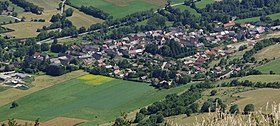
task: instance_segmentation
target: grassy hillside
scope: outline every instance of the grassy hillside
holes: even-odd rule
[[[261,66],[256,68],[256,69],[261,71],[262,73],[269,74],[270,72],[271,71],[272,71],[277,74],[280,74],[280,63],[279,65],[280,59],[276,59],[276,60],[271,61]]]
[[[279,52],[280,45],[278,44],[274,45],[273,45],[265,48],[260,51],[256,54],[253,56],[258,60],[262,60],[266,58],[267,59],[280,58],[280,50]]]
[[[280,75],[250,75],[252,76],[241,77],[243,78],[239,79],[239,81],[243,81],[248,80],[254,82],[280,82]]]
[[[152,103],[155,101],[163,99],[167,94],[183,92],[185,90],[186,86],[179,87],[168,90],[163,90],[159,91],[154,89],[146,83],[141,83],[126,81],[122,80],[112,79],[108,81],[104,81],[104,77],[100,76],[96,77],[91,77],[87,75],[86,77],[78,78],[66,81],[60,84],[55,85],[49,88],[39,91],[17,100],[19,107],[15,109],[9,109],[9,104],[4,106],[0,108],[0,112],[1,120],[2,121],[8,118],[16,118],[28,120],[33,120],[39,117],[42,121],[46,121],[61,116],[81,119],[85,119],[91,121],[84,125],[95,125],[98,123],[102,123],[114,120],[115,118],[119,116],[121,112],[128,112],[134,110]],[[109,80],[106,77],[105,80]],[[97,86],[96,83],[100,83]]]

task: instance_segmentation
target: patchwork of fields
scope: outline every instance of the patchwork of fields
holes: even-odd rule
[[[107,122],[109,121],[113,121],[116,117],[120,116],[121,112],[129,112],[152,103],[155,101],[163,99],[167,94],[183,92],[189,85],[179,87],[168,90],[163,90],[159,91],[145,83],[133,82],[115,79],[110,78],[101,76],[86,75],[81,77],[74,79],[69,80],[37,92],[33,93],[16,101],[20,105],[15,109],[9,109],[10,104],[5,105],[0,108],[0,114],[1,118],[0,121],[3,121],[8,118],[14,118],[26,120],[33,120],[37,118],[44,122],[58,117],[65,117],[82,119],[90,121],[83,125],[94,125]]]

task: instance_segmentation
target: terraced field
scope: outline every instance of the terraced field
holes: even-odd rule
[[[8,118],[14,118],[26,120],[34,120],[37,118],[44,122],[59,117],[63,117],[81,119],[86,120],[89,122],[82,124],[90,126],[108,122],[113,120],[120,115],[121,112],[129,112],[152,103],[155,101],[163,99],[167,94],[183,92],[189,85],[170,89],[171,90],[163,90],[159,91],[145,83],[133,82],[109,78],[101,76],[86,75],[75,79],[69,80],[40,91],[34,93],[15,101],[20,105],[15,109],[10,109],[10,103],[0,108],[0,121],[3,121]]]

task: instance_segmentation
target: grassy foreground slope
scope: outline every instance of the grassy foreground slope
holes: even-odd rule
[[[120,116],[121,112],[128,112],[134,110],[152,103],[158,100],[162,99],[168,94],[174,93],[178,93],[184,91],[188,85],[175,88],[168,90],[163,90],[159,91],[155,89],[147,84],[114,79],[107,81],[99,81],[105,78],[101,76],[99,77],[93,77],[89,79],[85,79],[85,77],[73,79],[53,86],[43,90],[39,91],[17,100],[18,105],[20,106],[15,109],[10,109],[9,104],[4,106],[0,108],[0,115],[1,117],[0,122],[8,118],[14,118],[28,120],[33,120],[39,117],[41,121],[47,121],[54,118],[63,116],[64,117],[76,118],[81,119],[90,120],[86,125],[94,125],[107,122],[109,121],[113,121],[116,117]],[[101,84],[99,83],[104,82]]]

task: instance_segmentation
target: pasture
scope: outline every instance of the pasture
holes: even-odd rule
[[[141,83],[121,80],[115,79],[98,76],[87,75],[76,79],[72,79],[39,91],[24,97],[15,101],[20,105],[15,109],[9,109],[10,103],[0,108],[0,116],[4,118],[0,119],[2,121],[8,118],[14,118],[28,120],[32,120],[39,118],[44,122],[59,117],[76,118],[90,121],[82,125],[95,125],[112,121],[117,117],[120,116],[121,112],[129,112],[139,108],[150,104],[154,102],[162,99],[168,94],[175,93],[179,93],[185,90],[189,85],[174,88],[167,90],[157,90],[150,86],[146,83]],[[102,80],[107,80],[101,84]]]
[[[256,68],[258,70],[265,74],[269,74],[270,72],[271,71],[272,71],[277,74],[280,74],[280,65],[279,61],[280,63],[280,59],[275,59],[277,60],[273,60],[263,65]]]
[[[254,55],[255,58],[257,58],[255,59],[259,61],[265,59],[265,58],[268,59],[280,58],[280,50],[279,52],[280,45],[278,44],[274,45],[273,45],[265,48],[260,51]]]

